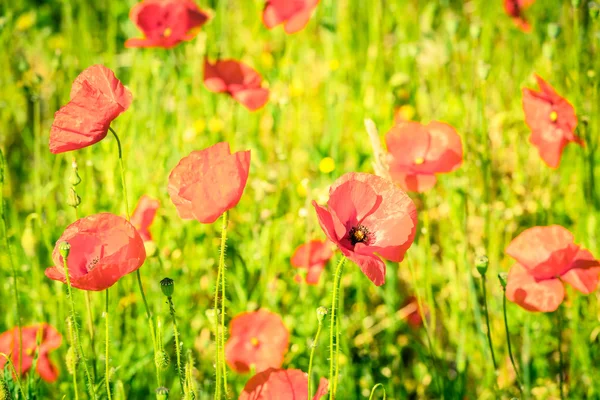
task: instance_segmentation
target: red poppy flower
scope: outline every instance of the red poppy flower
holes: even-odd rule
[[[246,312],[238,315],[232,319],[230,327],[230,335],[225,348],[225,357],[228,365],[238,373],[246,373],[250,371],[252,364],[259,373],[269,368],[281,368],[289,341],[289,333],[280,316],[274,313],[264,310],[259,310],[254,312]]]
[[[504,9],[506,13],[510,16],[518,28],[525,32],[531,32],[531,26],[524,17],[523,12],[526,8],[533,4],[535,0],[504,0]]]
[[[543,161],[552,168],[558,167],[564,147],[571,141],[583,146],[584,142],[574,134],[577,123],[577,118],[573,106],[556,92],[551,86],[536,74],[536,78],[540,91],[523,88],[523,106],[526,122],[532,132],[529,142],[536,146]]]
[[[106,137],[111,122],[123,112],[129,108],[132,100],[132,94],[115,76],[110,69],[102,65],[93,65],[82,72],[73,83],[70,95],[71,101],[57,111],[51,128],[49,146],[51,152],[55,154],[80,149],[96,143]]]
[[[429,310],[427,306],[423,304],[423,314],[419,305],[418,300],[415,296],[410,296],[405,302],[403,307],[400,311],[401,315],[406,318],[407,323],[414,328],[420,327],[423,323],[422,314],[426,316],[426,319],[429,314]]]
[[[308,375],[300,370],[296,369],[289,369],[287,370],[270,368],[253,376],[246,384],[243,391],[240,395],[239,400],[305,400],[308,396]],[[328,380],[322,377],[316,392],[311,400],[319,400],[328,393]]]
[[[453,171],[461,165],[463,156],[462,146],[460,137],[450,125],[439,122],[432,122],[426,125],[415,122],[408,122],[393,127],[385,136],[388,152],[388,160],[391,178],[406,190],[416,192],[423,192],[435,186],[437,173],[445,173]]]
[[[210,91],[218,93],[227,93],[233,97],[238,102],[251,111],[257,110],[264,106],[268,100],[269,94],[269,90],[261,87],[262,79],[259,73],[247,65],[238,61],[232,60],[217,60],[213,65],[205,58],[204,69],[204,81],[206,88]]]
[[[130,222],[137,230],[144,242],[145,241],[151,241],[152,237],[149,228],[152,224],[160,204],[158,200],[154,199],[147,195],[143,195],[140,199],[131,217]]]
[[[0,334],[0,352],[9,355],[12,362],[17,370],[18,369],[20,354],[24,354],[21,363],[21,375],[25,374],[31,369],[36,353],[39,353],[36,370],[42,379],[49,382],[53,382],[57,380],[58,376],[58,368],[50,361],[49,354],[51,351],[60,347],[62,341],[62,337],[56,329],[45,323],[35,325],[22,328],[22,352],[19,348],[19,331],[17,327]],[[0,370],[3,370],[7,361],[4,357],[0,357]],[[41,336],[39,350],[37,347],[37,338],[38,332]]]
[[[327,210],[313,201],[321,227],[329,239],[336,244],[345,256],[357,264],[365,274],[375,285],[380,286],[385,282],[386,266],[380,257],[395,262],[402,261],[405,253],[414,241],[417,221],[416,207],[408,195],[391,182],[375,175],[364,173],[347,173],[338,179],[331,187]]]
[[[263,23],[269,30],[280,24],[284,24],[284,29],[287,34],[293,34],[303,29],[307,24],[314,9],[318,6],[319,0],[267,0],[263,13]]]
[[[237,205],[243,193],[248,177],[250,162],[250,150],[238,152],[232,154],[228,143],[222,142],[200,151],[195,151],[180,161],[170,174],[168,191],[172,201],[176,207],[180,217],[184,219],[195,219],[202,223],[213,223],[226,211]]]
[[[308,271],[306,278],[307,284],[314,285],[318,283],[321,274],[327,262],[332,258],[333,254],[329,242],[318,240],[313,240],[308,243],[299,246],[295,251],[291,259],[291,264],[297,268],[306,268]]]
[[[517,261],[510,271],[507,279],[506,296],[511,301],[530,311],[550,312],[556,310],[563,301],[565,294],[563,282],[569,283],[575,289],[585,294],[593,292],[598,287],[600,271],[600,264],[590,252],[573,243],[573,235],[566,229],[560,226],[554,225],[546,227],[535,227],[526,230],[514,239],[506,250],[507,254]]]
[[[68,226],[58,241],[52,255],[54,266],[46,269],[45,274],[50,279],[66,282],[63,265],[63,260],[59,250],[59,245],[63,242],[68,242],[71,248],[67,259],[70,279],[72,286],[84,290],[99,291],[109,288],[122,277],[140,268],[144,262],[146,257],[143,241],[135,228],[125,219],[110,213],[100,213],[80,219]]]
[[[129,48],[140,47],[152,47],[171,48],[182,42],[191,40],[197,35],[199,28],[205,24],[209,18],[208,14],[202,10],[191,0],[145,0],[132,7],[130,14],[130,18],[143,34],[144,38],[136,38],[128,39],[125,43],[125,47]]]

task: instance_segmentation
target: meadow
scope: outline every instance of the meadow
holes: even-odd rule
[[[133,0],[0,1],[0,191],[2,196],[0,240],[0,399],[313,399],[349,399],[600,399],[600,315],[598,285],[600,218],[596,157],[600,133],[600,4],[586,0],[438,0],[300,0],[308,21],[292,34],[283,26],[268,27],[267,9],[291,5],[283,0],[180,0],[191,8],[173,11],[153,43],[145,43],[131,10],[141,6]],[[421,136],[392,148],[389,131],[401,135],[402,125],[429,136],[437,120],[454,130],[453,164],[439,168],[435,184],[410,175],[435,162],[415,155],[409,175],[397,173],[394,159],[414,154]],[[565,113],[570,122],[551,131],[561,133],[559,159],[529,140],[533,131],[561,121]],[[224,59],[241,61],[258,74],[222,89],[227,73],[209,64]],[[379,201],[394,212],[365,229],[357,216],[381,187]],[[73,240],[66,239],[69,225],[98,214],[110,219],[110,230],[95,227]],[[102,277],[103,249],[127,243],[127,259]],[[379,246],[362,272],[355,260],[387,230],[395,246],[393,253]],[[95,131],[95,143],[64,143],[79,135],[55,113],[63,107],[73,107],[65,121]],[[311,269],[301,268],[308,258],[294,255],[299,246],[318,240],[322,255]],[[220,153],[195,153],[199,164],[184,165],[189,154],[215,148],[224,153],[225,141],[236,161],[221,161]],[[552,273],[524,278],[506,278],[518,262],[529,272],[551,267]],[[561,226],[574,237],[561,230],[517,243],[532,227]],[[538,86],[537,75],[554,88],[557,95],[524,100]],[[76,274],[68,278],[72,259],[96,277],[87,281]],[[534,101],[557,101],[562,108],[536,112]],[[112,91],[108,101],[96,86],[105,77]],[[334,189],[346,179],[354,186],[338,198]],[[166,8],[148,11],[151,26]],[[254,374],[268,382],[252,392]],[[290,374],[269,383],[266,372]],[[541,128],[533,127],[536,118],[550,118]],[[374,258],[388,267],[375,273]]]

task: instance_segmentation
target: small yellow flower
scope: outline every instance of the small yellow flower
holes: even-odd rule
[[[408,105],[403,105],[398,108],[397,113],[397,114],[402,120],[407,121],[411,121],[414,117],[416,113],[416,111],[414,107],[410,105],[406,104]]]
[[[20,31],[24,31],[32,27],[34,24],[36,20],[36,15],[34,11],[30,11],[19,16],[16,22],[16,30]]]
[[[334,59],[329,61],[329,68],[331,71],[335,71],[340,68],[340,63],[338,60]]]
[[[323,173],[329,173],[335,170],[335,161],[330,157],[325,157],[320,161],[319,166],[319,170]]]
[[[199,119],[194,122],[194,131],[195,129],[196,133],[200,133],[204,131],[206,128],[206,123],[204,119]]]
[[[218,133],[222,131],[224,129],[224,125],[223,121],[215,117],[214,117],[209,120],[208,124],[208,128],[210,132],[214,133]]]

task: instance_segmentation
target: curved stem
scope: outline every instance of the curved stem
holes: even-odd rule
[[[496,361],[491,334],[488,306],[487,300],[486,279],[485,273],[482,276],[481,282],[483,299],[484,303],[486,324],[487,328],[487,337],[492,359],[494,371],[494,380],[496,381],[497,364]]]
[[[72,322],[74,338],[76,343],[75,347],[77,350],[84,368],[84,370],[88,383],[88,389],[92,398],[95,399],[97,398],[95,391],[95,386],[90,374],[86,359],[81,342],[80,338],[79,333],[77,322],[75,318],[75,311],[74,302],[72,296],[72,288],[69,273],[67,261],[67,257],[63,257],[63,266],[67,287],[68,296],[70,304],[71,312],[71,322]]]
[[[330,326],[330,362],[329,383],[331,386],[329,398],[333,400],[335,397],[337,390],[337,379],[339,371],[339,319],[337,315],[339,304],[339,296],[342,272],[346,259],[343,255],[338,263],[335,271],[332,296],[332,300]]]
[[[378,387],[381,387],[383,391],[383,400],[386,400],[386,393],[385,388],[384,388],[382,383],[377,383],[372,389],[371,393],[369,397],[369,400],[372,400],[375,392]]]
[[[314,340],[311,347],[311,351],[309,360],[308,373],[308,395],[307,400],[311,400],[312,388],[312,375],[313,361],[316,348],[318,344],[318,340],[322,329],[322,319],[319,319],[318,324],[317,332],[316,332]]]
[[[168,297],[168,301],[170,313],[172,317],[174,332],[175,347],[177,360],[177,371],[179,379],[181,390],[184,394],[184,382],[183,371],[181,363],[181,353],[179,333],[174,306],[172,299],[172,297]]]
[[[105,301],[105,338],[106,336],[105,345],[105,380],[107,395],[108,400],[112,399],[110,387],[110,381],[109,358],[109,298],[109,289],[104,290],[106,294]]]
[[[120,167],[123,192],[125,204],[127,220],[130,220],[130,216],[128,199],[127,188],[125,177],[125,171],[121,144],[120,140],[117,134],[112,127],[109,126],[109,129],[114,136],[117,142]]]
[[[509,355],[513,368],[515,372],[518,387],[520,392],[522,391],[521,379],[515,362],[512,350],[510,335],[507,318],[506,305],[506,296],[504,293],[503,300],[503,306],[504,322],[507,340]]]
[[[228,392],[227,371],[225,361],[225,353],[224,349],[225,345],[225,317],[226,295],[226,280],[225,273],[226,273],[225,258],[227,233],[228,219],[228,211],[225,211],[223,215],[223,222],[221,236],[220,250],[219,267],[221,278],[221,291],[220,334],[220,352],[221,350],[220,358],[223,382],[223,392],[226,398],[228,397]]]

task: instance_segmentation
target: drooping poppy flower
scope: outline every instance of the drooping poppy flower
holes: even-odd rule
[[[72,286],[83,290],[98,291],[104,290],[112,286],[122,277],[140,268],[144,262],[146,257],[143,241],[136,229],[125,219],[110,213],[100,213],[80,219],[68,226],[58,241],[52,255],[54,266],[46,269],[45,274],[50,279],[66,282],[63,260],[59,248],[61,243],[66,242],[70,243],[70,251],[67,259],[69,276]]]
[[[52,153],[56,154],[79,149],[92,145],[106,137],[111,122],[131,106],[132,94],[115,76],[112,70],[102,65],[93,65],[82,72],[73,83],[70,95],[71,101],[57,111],[50,132],[49,148]]]
[[[265,105],[268,100],[269,94],[268,89],[262,87],[262,78],[258,72],[247,65],[241,62],[234,60],[218,60],[211,64],[208,59],[205,59],[204,68],[204,81],[206,88],[210,91],[217,93],[226,93],[231,96],[238,102],[251,111],[256,111]]]
[[[552,226],[531,228],[524,231],[512,241],[505,252],[518,262],[510,270],[507,281],[506,295],[509,300],[518,304],[526,310],[548,312],[555,311],[563,301],[565,294],[563,282],[570,284],[573,288],[585,294],[589,294],[598,288],[600,269],[600,264],[589,251],[582,249],[574,243],[573,235],[566,229],[560,226]]]
[[[291,259],[291,264],[297,268],[305,268],[308,270],[306,278],[307,285],[316,285],[326,264],[333,257],[333,252],[328,241],[317,240],[313,240],[305,244],[299,246],[295,251]]]
[[[260,372],[270,368],[281,368],[289,342],[289,333],[280,316],[267,310],[259,310],[254,312],[247,312],[240,314],[233,318],[230,324],[230,335],[225,348],[225,357],[228,365],[238,373],[246,373],[250,371],[253,364],[256,371]]]
[[[284,24],[284,29],[287,34],[293,34],[303,29],[307,24],[315,8],[316,8],[320,0],[267,0],[263,13],[263,23],[269,30],[280,24]]]
[[[385,136],[388,152],[388,161],[391,178],[405,190],[416,192],[423,192],[433,187],[437,181],[436,174],[454,171],[461,165],[463,156],[462,146],[460,137],[450,125],[435,121],[425,125],[415,122],[409,122],[394,126]]]
[[[148,48],[150,47],[171,48],[185,41],[192,40],[209,18],[208,14],[202,10],[191,0],[145,0],[132,7],[130,14],[130,18],[143,34],[144,38],[136,38],[128,39],[125,43],[125,47],[129,48],[142,47]]]
[[[375,175],[364,173],[347,173],[338,179],[330,188],[330,196],[327,209],[313,201],[321,227],[329,239],[336,244],[346,257],[357,264],[365,275],[378,287],[385,282],[386,265],[380,257],[395,262],[402,261],[407,250],[413,243],[416,231],[417,219],[416,207],[408,195],[391,182]]]
[[[250,151],[242,151],[231,154],[228,142],[220,142],[206,149],[192,152],[189,156],[183,158],[171,172],[169,178],[168,192],[173,203],[176,207],[180,217],[184,219],[195,219],[202,223],[210,224],[217,220],[223,213],[237,205],[243,193],[248,178],[250,163]]]
[[[240,395],[239,400],[302,400],[308,398],[308,375],[302,371],[297,369],[290,369],[286,370],[270,368],[253,376],[246,384],[243,391]],[[312,400],[319,400],[328,393],[328,382],[326,378],[321,378],[319,385]]]
[[[19,331],[17,327],[0,334],[0,352],[9,355],[12,363],[18,369],[20,354],[22,353],[23,357],[21,363],[21,374],[23,375],[30,371],[37,352],[38,357],[36,370],[42,379],[48,382],[53,382],[57,380],[59,374],[58,369],[51,361],[49,357],[50,352],[60,347],[62,341],[62,337],[56,329],[45,323],[30,326],[22,327],[22,352],[19,348]],[[3,370],[7,361],[4,357],[0,357],[0,370]],[[37,345],[37,337],[39,333],[41,339],[39,349]]]
[[[510,16],[518,28],[525,32],[531,32],[531,26],[525,18],[523,11],[536,1],[534,0],[503,0],[504,8],[505,12]]]
[[[573,106],[564,98],[557,93],[552,86],[536,75],[536,79],[540,90],[536,91],[528,88],[523,88],[523,106],[526,122],[532,132],[530,142],[537,148],[542,159],[550,168],[558,168],[564,147],[571,141],[583,146],[583,140],[575,135],[574,131],[577,125],[577,118]]]
[[[149,228],[152,224],[160,204],[158,200],[154,199],[147,195],[143,195],[140,199],[131,217],[130,222],[137,230],[144,242],[145,241],[151,241],[152,237]]]

